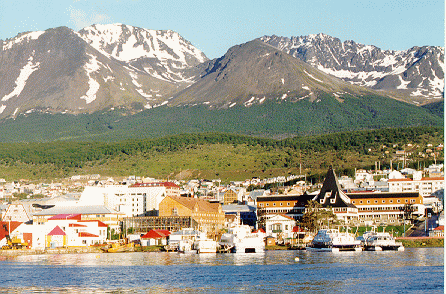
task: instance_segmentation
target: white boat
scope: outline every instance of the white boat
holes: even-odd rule
[[[211,239],[199,239],[201,240],[196,240],[194,243],[194,248],[197,252],[198,253],[216,253],[217,251],[217,242]]]
[[[337,229],[320,229],[310,244],[310,246],[306,247],[306,250],[313,251],[328,251],[332,252],[347,251],[362,251],[361,241],[355,239],[354,235],[346,232],[342,233]]]
[[[197,249],[196,251],[193,247],[194,243],[193,245],[192,241],[186,239],[184,240],[180,240],[178,243],[178,252],[181,253],[197,253]]]
[[[221,237],[219,244],[219,252],[245,253],[259,253],[264,252],[265,247],[264,238],[263,234],[259,233],[252,233],[251,228],[247,225],[235,225],[228,229],[228,233],[224,233]]]
[[[365,250],[373,251],[394,250],[400,251],[404,251],[405,249],[401,242],[396,242],[393,236],[388,233],[384,232],[379,232],[377,233],[373,233],[368,235],[365,239],[365,244],[364,246]]]

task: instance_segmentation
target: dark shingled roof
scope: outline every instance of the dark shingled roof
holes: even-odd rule
[[[349,207],[356,208],[356,206],[352,204],[347,202],[349,198],[342,190],[332,167],[330,166],[329,170],[328,170],[321,190],[319,194],[313,199],[319,203],[321,203],[323,207]]]

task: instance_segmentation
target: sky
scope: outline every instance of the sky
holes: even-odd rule
[[[165,0],[161,1],[147,0],[0,0],[0,40],[15,37],[19,32],[44,30],[61,26],[66,26],[77,31],[92,24],[120,23],[148,29],[163,30],[169,29],[177,32],[212,59],[220,57],[232,46],[244,43],[265,35],[275,35],[288,37],[322,33],[338,38],[342,41],[350,40],[367,45],[374,45],[385,50],[405,50],[415,46],[431,45],[444,47],[445,39],[445,7],[444,0],[324,0],[227,0],[223,1],[219,0]]]

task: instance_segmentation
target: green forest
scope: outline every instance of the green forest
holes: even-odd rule
[[[418,168],[429,165],[435,161],[442,162],[444,157],[441,149],[435,157],[425,155],[428,148],[433,149],[444,142],[444,129],[440,127],[411,127],[409,128],[393,128],[335,133],[324,135],[294,137],[280,140],[241,135],[233,135],[222,133],[199,133],[175,135],[151,139],[132,139],[116,142],[97,142],[57,141],[41,143],[0,143],[0,177],[10,180],[25,179],[29,180],[63,178],[79,174],[99,174],[103,176],[120,176],[137,175],[166,179],[219,178],[223,181],[241,180],[253,177],[268,177],[281,175],[306,173],[309,177],[317,177],[324,174],[331,164],[340,174],[352,174],[355,168],[373,168],[378,161],[382,168],[389,168],[391,160],[394,168],[401,167],[401,163],[394,159],[396,150],[406,150],[408,154],[408,166]]]

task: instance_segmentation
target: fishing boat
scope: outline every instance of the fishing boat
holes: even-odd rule
[[[194,246],[193,247],[197,252],[198,253],[216,253],[217,251],[217,242],[211,239],[199,239],[194,242]]]
[[[405,249],[401,242],[396,242],[396,241],[393,236],[386,232],[376,232],[378,233],[373,233],[368,235],[365,239],[365,242],[364,249],[370,251],[380,251],[387,250],[404,251]]]
[[[252,233],[251,228],[247,225],[235,225],[228,229],[228,233],[224,233],[221,237],[219,243],[219,252],[246,253],[259,253],[264,252],[265,244],[263,239],[263,235],[259,233]]]
[[[355,239],[354,235],[347,232],[341,232],[337,229],[320,229],[308,247],[306,247],[306,250],[313,251],[327,251],[331,252],[348,251],[362,251],[361,241]]]
[[[134,250],[134,243],[128,243],[116,242],[118,243],[113,243],[109,245],[106,247],[101,248],[102,251],[106,253],[110,253],[129,252],[133,252]]]

